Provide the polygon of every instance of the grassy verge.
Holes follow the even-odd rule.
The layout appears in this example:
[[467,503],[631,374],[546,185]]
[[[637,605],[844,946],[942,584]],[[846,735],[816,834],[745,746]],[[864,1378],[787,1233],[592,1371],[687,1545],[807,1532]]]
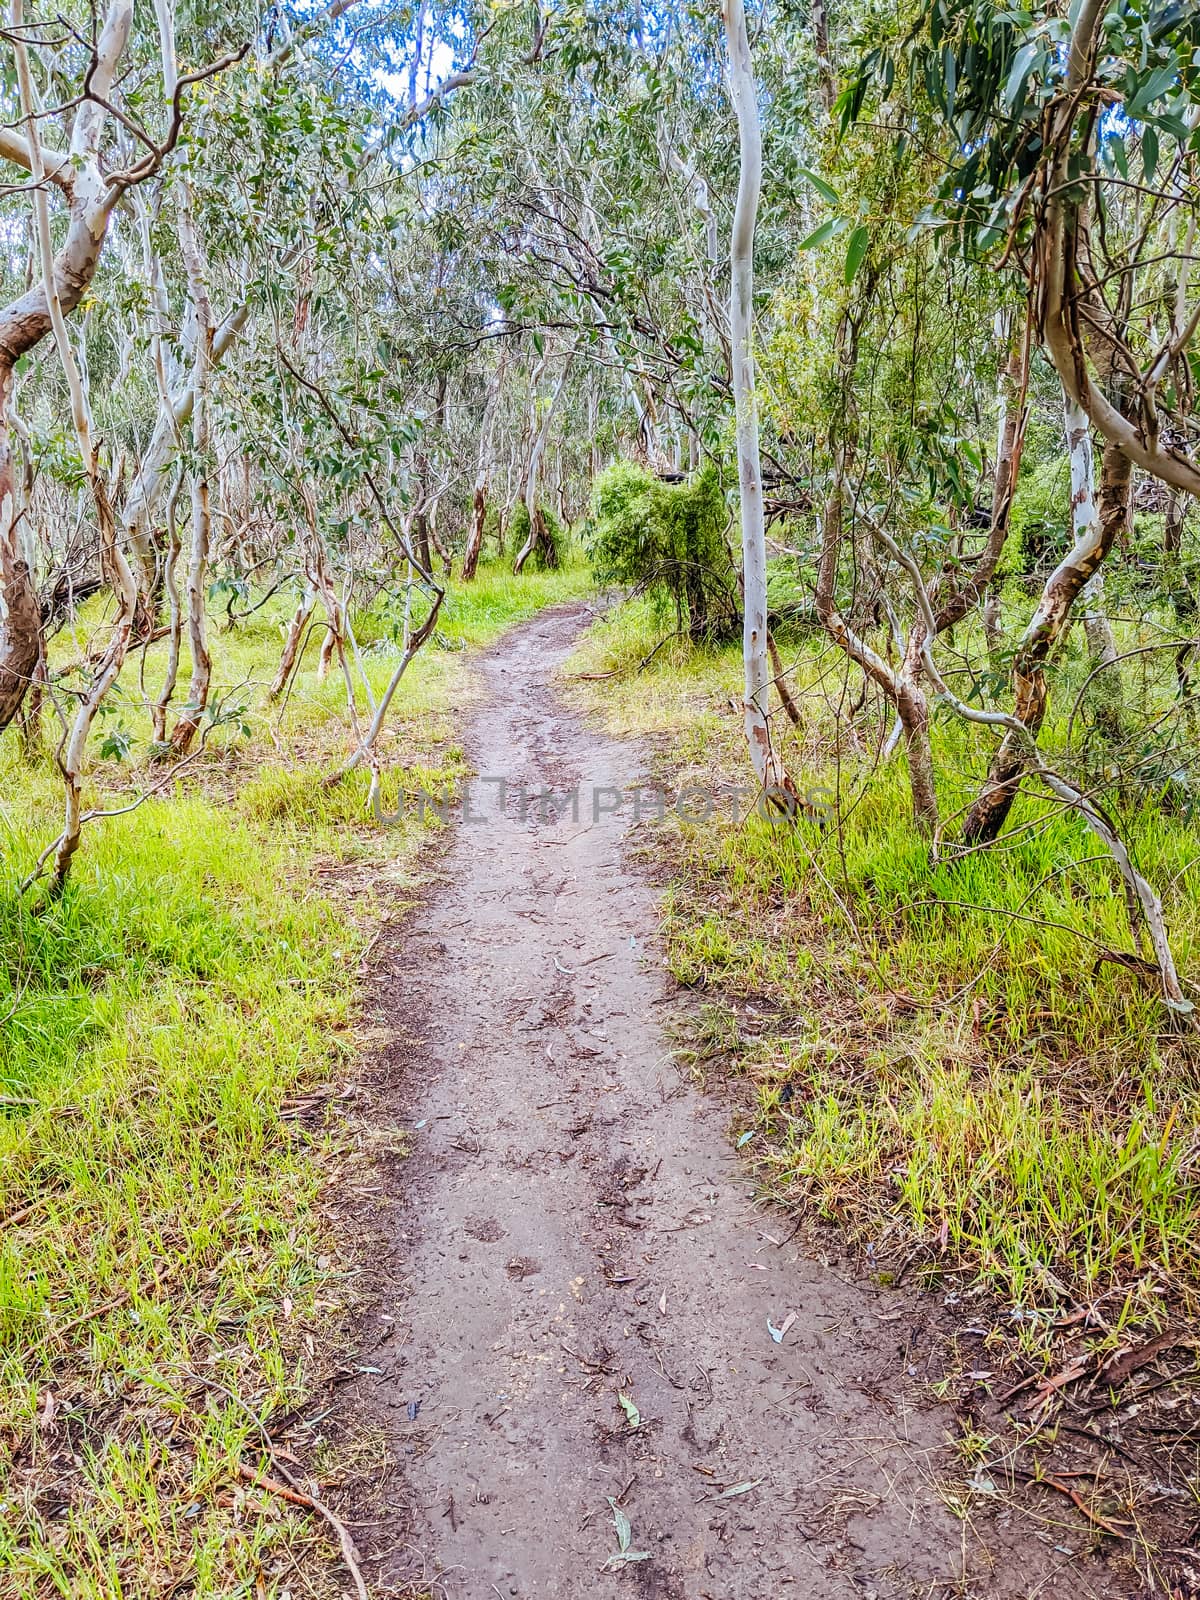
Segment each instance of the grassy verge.
[[[91,823],[65,895],[45,904],[16,887],[56,828],[60,791],[52,762],[23,763],[13,737],[0,742],[0,952],[0,1559],[0,1594],[106,1600],[187,1592],[201,1597],[336,1592],[322,1575],[323,1530],[280,1499],[244,1480],[242,1463],[258,1464],[258,1420],[297,1405],[328,1355],[341,1309],[353,1292],[353,1256],[340,1254],[319,1209],[323,1183],[342,1152],[337,1120],[322,1111],[352,1067],[361,957],[382,909],[414,879],[416,852],[433,815],[381,831],[366,815],[361,775],[330,791],[319,780],[346,745],[345,686],[335,677],[315,681],[315,637],[284,709],[264,705],[288,605],[279,599],[212,641],[221,717],[199,757],[168,787],[126,815]],[[584,587],[581,572],[520,578],[486,569],[473,587],[451,593],[440,638],[418,657],[397,698],[384,749],[392,784],[452,785],[465,770],[456,730],[472,691],[469,655],[519,619]],[[160,775],[145,764],[149,728],[139,685],[154,689],[162,670],[160,645],[129,665],[110,714],[97,730],[88,804],[127,805]],[[367,669],[378,690],[396,656],[389,618],[359,619]],[[67,665],[102,618],[89,617],[89,627],[58,641],[56,665]]]
[[[800,634],[780,641],[795,673],[804,722],[784,738],[787,763],[800,784],[836,793],[833,821],[781,829],[754,818],[734,826],[723,807],[704,824],[668,816],[665,928],[670,966],[680,981],[708,994],[690,1045],[696,1061],[722,1059],[748,1087],[735,1131],[771,1194],[841,1223],[881,1268],[912,1267],[952,1285],[981,1284],[1013,1309],[999,1340],[1049,1354],[1048,1325],[1067,1296],[1093,1307],[1089,1337],[1114,1348],[1138,1321],[1158,1322],[1171,1304],[1194,1310],[1200,1275],[1196,1046],[1171,1031],[1151,980],[1103,957],[1132,948],[1123,893],[1080,825],[1034,798],[1020,801],[1013,840],[954,865],[930,866],[928,846],[911,828],[903,760],[879,768],[868,726],[859,751],[831,743],[832,708],[845,688],[819,641]],[[740,665],[737,648],[706,652],[668,644],[643,672],[636,669],[659,636],[649,609],[630,605],[593,629],[572,670],[616,675],[578,687],[617,731],[656,738],[665,782],[727,791],[746,780],[739,713]],[[1162,890],[1176,954],[1185,976],[1197,973],[1200,909],[1193,831],[1186,822],[1142,801],[1126,807],[1121,823],[1143,871]],[[949,802],[965,801],[987,762],[983,737],[939,723],[936,748]]]

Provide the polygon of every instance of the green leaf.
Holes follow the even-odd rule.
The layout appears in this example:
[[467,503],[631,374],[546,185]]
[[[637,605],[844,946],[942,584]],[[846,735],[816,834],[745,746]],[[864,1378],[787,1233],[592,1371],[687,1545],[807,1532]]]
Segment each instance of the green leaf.
[[1131,117],[1140,117],[1144,111],[1172,85],[1178,75],[1174,63],[1157,69],[1144,81],[1138,84],[1134,94],[1126,103],[1125,114]]
[[942,77],[945,99],[945,114],[948,121],[953,121],[955,109],[957,85],[957,61],[951,49],[947,44],[942,51],[942,62],[943,70]]
[[630,1548],[632,1533],[630,1521],[623,1511],[616,1505],[615,1500],[610,1497],[609,1502],[613,1512],[614,1523],[617,1535],[619,1549],[622,1554]]
[[632,1532],[629,1520],[617,1505],[613,1497],[608,1497],[608,1502],[612,1510],[619,1548],[618,1553],[609,1555],[604,1568],[619,1568],[627,1564],[649,1560],[649,1552],[638,1551],[631,1548]]
[[754,1130],[747,1130],[739,1136],[736,1142],[736,1149],[742,1149],[754,1136]]
[[826,242],[844,227],[844,221],[839,218],[830,218],[821,224],[797,246],[798,250],[802,252],[816,247]]
[[869,228],[865,225],[859,225],[851,235],[848,246],[844,270],[844,281],[848,286],[852,283],[867,253],[869,242]]
[[1157,133],[1151,126],[1145,126],[1142,133],[1142,154],[1144,183],[1152,184],[1158,162],[1159,150],[1159,141]]
[[837,192],[830,184],[809,168],[801,165],[798,170],[812,185],[827,203],[834,206],[839,205],[839,196]]
[[625,1415],[631,1430],[635,1430],[640,1426],[641,1418],[640,1411],[630,1396],[620,1391],[617,1398]]
[[1005,109],[1011,111],[1023,98],[1024,89],[1040,50],[1039,43],[1035,40],[1027,43],[1018,51],[1002,95],[1002,103]]

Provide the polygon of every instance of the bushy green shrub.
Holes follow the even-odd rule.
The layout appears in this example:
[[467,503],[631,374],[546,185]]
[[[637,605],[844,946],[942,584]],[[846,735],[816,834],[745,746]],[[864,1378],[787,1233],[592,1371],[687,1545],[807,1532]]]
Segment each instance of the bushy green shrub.
[[[565,528],[550,508],[544,504],[539,506],[543,522],[545,536],[554,553],[554,560],[548,560],[546,552],[540,543],[535,546],[529,558],[529,565],[534,569],[549,567],[561,567],[565,561],[570,540],[569,530]],[[507,537],[509,545],[514,554],[523,549],[528,538],[530,529],[530,517],[528,509],[523,501],[518,501],[511,512],[507,529]]]
[[697,638],[726,636],[736,630],[741,617],[736,575],[727,539],[728,512],[715,468],[708,466],[687,483],[663,483],[632,462],[618,462],[604,471],[594,482],[587,540],[591,563],[599,582],[624,584],[674,610],[676,629]]

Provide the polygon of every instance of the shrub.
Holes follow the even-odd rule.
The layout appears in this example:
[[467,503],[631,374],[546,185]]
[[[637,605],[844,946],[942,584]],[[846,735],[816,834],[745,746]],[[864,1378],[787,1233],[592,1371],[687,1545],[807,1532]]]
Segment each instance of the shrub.
[[[528,564],[534,568],[560,567],[564,564],[570,541],[569,531],[565,529],[551,509],[544,505],[538,505],[543,521],[544,536],[553,552],[553,559],[548,559],[548,553],[540,541],[533,547]],[[524,548],[530,529],[530,515],[525,503],[519,500],[512,509],[507,530],[507,538],[514,555]]]
[[674,610],[677,631],[695,638],[723,637],[735,631],[741,619],[737,577],[727,540],[728,512],[715,468],[708,466],[687,483],[665,484],[634,463],[618,462],[604,471],[594,482],[587,548],[598,581],[626,585]]

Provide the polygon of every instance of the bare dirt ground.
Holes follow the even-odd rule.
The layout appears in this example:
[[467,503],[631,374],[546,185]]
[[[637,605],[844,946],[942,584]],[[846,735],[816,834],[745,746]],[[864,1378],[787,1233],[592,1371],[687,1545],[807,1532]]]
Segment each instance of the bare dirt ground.
[[[819,1600],[1120,1595],[1136,1592],[1102,1562],[1082,1554],[1079,1527],[952,1514],[962,1463],[948,1442],[953,1416],[924,1390],[913,1300],[843,1275],[801,1249],[786,1219],[756,1207],[718,1102],[703,1097],[675,1068],[663,1026],[670,990],[656,950],[654,890],[626,860],[630,812],[592,819],[592,788],[630,788],[639,775],[639,751],[607,740],[563,707],[551,679],[589,614],[583,605],[547,613],[509,636],[482,664],[486,690],[468,730],[467,751],[481,777],[505,777],[510,790],[501,815],[494,786],[475,786],[474,807],[484,820],[459,824],[428,903],[385,957],[381,1003],[392,1035],[378,1108],[411,1130],[410,1155],[385,1169],[373,1305],[360,1333],[356,1382],[341,1392],[348,1431],[385,1436],[390,1467],[358,1495],[358,1537],[373,1592],[428,1593],[456,1600],[557,1600],[637,1594],[683,1600]],[[521,817],[517,791],[580,784],[581,811]]]

